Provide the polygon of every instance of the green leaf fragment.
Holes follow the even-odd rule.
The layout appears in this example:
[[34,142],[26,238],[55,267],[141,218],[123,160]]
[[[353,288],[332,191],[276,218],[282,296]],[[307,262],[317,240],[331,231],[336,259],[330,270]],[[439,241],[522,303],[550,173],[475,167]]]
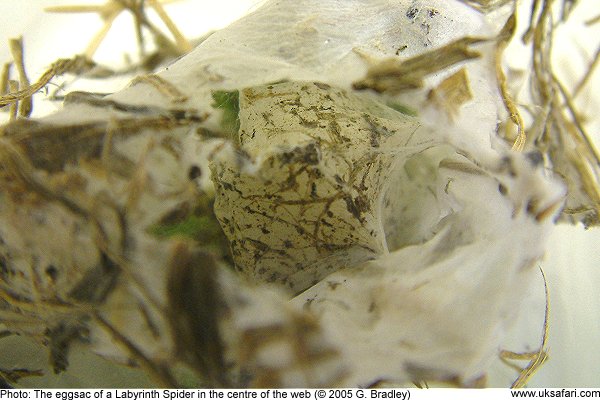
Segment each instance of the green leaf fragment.
[[236,91],[212,91],[212,99],[215,101],[210,105],[215,108],[222,110],[222,115],[220,123],[225,132],[231,134],[237,134],[240,128],[240,123],[239,114],[240,110],[239,101],[239,91],[235,90]]
[[210,217],[193,215],[180,222],[170,225],[156,225],[151,228],[151,233],[159,237],[185,236],[193,239],[197,239],[201,236],[212,236],[210,231],[215,229],[213,221],[212,222]]
[[227,240],[218,221],[212,212],[212,203],[209,204],[211,208],[207,208],[207,205],[199,205],[192,211],[183,217],[172,220],[162,220],[154,224],[148,228],[147,232],[161,239],[168,239],[176,237],[184,238],[193,240],[206,249],[210,249],[220,256],[225,258],[229,257],[229,245]]

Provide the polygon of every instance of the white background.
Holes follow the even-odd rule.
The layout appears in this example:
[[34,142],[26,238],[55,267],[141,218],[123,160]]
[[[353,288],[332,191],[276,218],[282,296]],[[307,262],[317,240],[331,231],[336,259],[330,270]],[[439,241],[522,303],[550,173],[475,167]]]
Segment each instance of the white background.
[[[550,356],[546,366],[532,379],[530,386],[547,387],[600,387],[600,257],[600,229],[585,231],[580,227],[558,226],[550,241],[546,258],[542,265],[549,283],[551,307],[549,344]],[[44,13],[43,8],[50,5],[86,3],[103,4],[92,0],[0,0],[0,64],[11,59],[6,41],[9,37],[24,36],[27,68],[30,80],[34,81],[52,61],[82,52],[89,40],[102,25],[100,19],[94,15],[61,15]],[[223,27],[256,6],[260,0],[184,0],[179,3],[167,6],[167,10],[187,37],[198,37],[207,31]],[[58,376],[48,376],[42,379],[32,380],[27,384],[46,386],[66,386],[79,385],[82,380],[104,386],[135,386],[144,384],[144,379],[134,372],[126,369],[117,369],[83,352],[75,351],[71,372]],[[541,331],[540,323],[544,304],[542,279],[533,289],[531,298],[524,307],[522,321],[517,322],[518,328],[512,333],[511,350],[533,350],[539,342]],[[134,34],[130,16],[123,14],[95,56],[95,60],[108,65],[123,64],[123,54],[136,52]],[[564,52],[561,70],[568,81],[569,76],[575,77],[598,45],[599,29],[584,30],[558,48]],[[46,359],[43,349],[31,349],[26,352],[17,338],[0,339],[0,368],[34,367]],[[510,370],[498,363],[494,368],[489,380],[491,385],[508,385],[514,375]],[[583,18],[589,18],[600,13],[600,0],[584,0],[579,12]],[[600,108],[600,96],[591,94],[583,108],[584,112],[594,116]],[[35,104],[36,112],[50,112],[60,104],[37,99]],[[102,83],[105,92],[117,90],[124,82]],[[600,93],[600,71],[596,72],[593,83],[595,93]],[[598,124],[592,125],[591,133],[598,138]]]

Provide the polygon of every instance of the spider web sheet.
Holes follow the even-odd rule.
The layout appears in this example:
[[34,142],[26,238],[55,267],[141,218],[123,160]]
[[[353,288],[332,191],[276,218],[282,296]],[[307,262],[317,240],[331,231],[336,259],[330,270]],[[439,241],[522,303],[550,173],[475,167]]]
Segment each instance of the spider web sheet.
[[[463,36],[494,34],[479,13],[457,1],[318,1],[271,1],[254,13],[211,36],[195,50],[157,74],[188,99],[178,104],[145,81],[132,82],[126,89],[101,99],[76,98],[58,112],[39,121],[20,121],[5,128],[2,142],[1,253],[9,262],[2,279],[26,305],[65,302],[65,309],[46,308],[43,315],[18,303],[2,304],[2,313],[16,320],[13,328],[62,348],[65,330],[85,339],[96,352],[125,363],[133,359],[167,385],[181,383],[164,366],[188,365],[208,384],[308,386],[367,385],[377,381],[441,380],[469,384],[484,375],[537,271],[533,267],[544,253],[544,244],[564,196],[564,189],[529,156],[513,153],[495,137],[501,103],[493,81],[492,45],[480,44],[481,59],[433,73],[410,95],[353,91],[352,84],[366,76],[369,66],[386,57],[408,57],[443,46]],[[454,117],[426,99],[428,92],[460,69],[465,67],[472,97]],[[48,155],[36,152],[32,136],[68,151]],[[236,99],[237,110],[214,104],[223,93]],[[65,355],[58,350],[53,364],[60,369]],[[78,247],[54,241],[50,238],[60,235]],[[211,224],[216,217],[227,240]],[[27,226],[37,224],[44,229],[29,232]]]

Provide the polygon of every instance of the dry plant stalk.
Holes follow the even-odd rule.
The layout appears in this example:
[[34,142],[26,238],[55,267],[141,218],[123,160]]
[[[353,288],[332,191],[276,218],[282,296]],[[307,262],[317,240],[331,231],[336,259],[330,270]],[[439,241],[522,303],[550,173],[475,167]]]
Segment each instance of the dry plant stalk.
[[[544,317],[543,330],[541,344],[538,351],[533,352],[519,353],[504,350],[500,352],[500,359],[509,366],[519,372],[517,379],[512,383],[511,387],[516,389],[525,387],[529,381],[548,359],[548,350],[547,345],[549,334],[550,300],[548,287],[546,277],[541,267],[540,269],[544,283],[546,301]],[[512,362],[513,361],[530,361],[524,369]]]
[[[26,335],[48,345],[51,368],[58,373],[68,367],[70,345],[79,342],[112,361],[141,367],[159,386],[181,386],[192,377],[194,386],[366,386],[437,382],[466,387],[485,385],[486,367],[497,354],[499,328],[515,317],[522,298],[537,275],[535,267],[544,252],[544,242],[567,199],[563,215],[590,225],[598,224],[598,158],[567,90],[551,71],[552,1],[535,1],[528,36],[532,38],[536,103],[543,109],[542,129],[524,126],[517,97],[509,89],[501,58],[515,31],[517,13],[510,15],[498,33],[481,24],[485,16],[458,2],[402,1],[395,7],[378,0],[358,17],[339,0],[271,2],[228,29],[219,32],[166,70],[135,78],[125,90],[105,97],[80,91],[67,94],[63,111],[39,120],[15,120],[0,129],[0,320],[13,332]],[[148,29],[166,54],[180,54],[190,47],[157,1],[110,0],[104,6],[73,6],[50,11],[99,13],[106,23],[83,56],[58,61],[32,85],[2,94],[0,105],[10,104],[14,110],[57,75],[90,70],[91,57],[118,14],[126,10],[134,15],[140,52],[144,53],[142,29]],[[500,357],[530,360],[513,385],[522,386],[545,360],[549,309],[547,305],[541,350],[532,354],[500,353]],[[512,148],[529,152],[512,152],[495,137],[501,102],[520,131]],[[470,1],[469,5],[485,13],[512,6],[511,0]],[[173,43],[148,20],[144,8],[153,7],[175,39]],[[569,184],[568,192],[543,166],[544,161]],[[18,371],[1,371],[3,380],[17,381]],[[15,64],[22,76],[22,58],[16,53]],[[362,19],[379,26],[365,30]]]
[[[11,104],[10,105],[8,113],[9,112],[10,118],[9,116],[10,121],[15,121],[17,117],[19,106],[19,105],[18,101],[16,101]],[[9,91],[14,92],[18,91],[19,87],[19,82],[18,82],[14,80],[9,80],[8,83],[8,87]]]
[[[23,42],[22,37],[9,40],[9,47],[14,60],[14,64],[19,76],[19,86],[25,88],[29,87],[29,81],[25,69],[23,51]],[[32,108],[32,102],[31,95],[27,96],[24,96],[21,100],[19,111],[20,116],[27,118],[31,114]],[[6,105],[1,103],[0,103],[0,105]]]
[[[537,19],[533,18],[530,30],[532,39],[534,73],[533,79],[535,99],[545,117],[541,124],[545,131],[536,133],[535,138],[536,143],[548,156],[556,173],[564,177],[567,182],[570,194],[563,212],[564,217],[573,221],[580,221],[587,227],[598,225],[600,212],[600,159],[596,148],[587,132],[573,101],[573,96],[556,77],[552,60],[552,43],[554,32],[552,6],[554,2],[537,0],[535,4]],[[591,74],[592,63],[584,77]],[[530,36],[526,35],[523,40],[528,40]]]
[[[114,21],[123,11],[127,11],[131,12],[134,18],[136,37],[138,41],[139,51],[142,58],[146,56],[143,34],[142,30],[145,28],[149,30],[158,46],[161,47],[161,51],[177,56],[187,53],[193,48],[189,42],[182,34],[164,10],[163,5],[173,2],[173,0],[108,0],[104,5],[98,6],[59,6],[46,8],[47,12],[70,13],[96,13],[101,17],[104,22],[104,26],[96,35],[92,40],[84,53],[85,58],[92,59],[94,54],[103,40],[110,30]],[[174,38],[175,44],[163,34],[161,30],[151,23],[146,14],[145,8],[147,3],[158,15]]]
[[516,139],[512,146],[513,150],[522,151],[525,147],[527,137],[524,126],[524,123],[519,111],[511,95],[507,86],[507,79],[502,66],[502,57],[506,48],[514,36],[517,20],[517,7],[515,3],[513,13],[508,19],[498,37],[495,57],[496,73],[499,87],[505,107],[509,113],[511,121],[516,125],[518,130]]
[[472,45],[480,43],[485,39],[465,37],[460,39],[445,46],[403,61],[392,58],[371,66],[365,78],[353,84],[354,89],[359,90],[371,89],[379,93],[386,93],[397,94],[402,91],[421,88],[424,83],[424,78],[428,75],[447,69],[455,64],[479,57],[479,53],[470,49]]
[[0,75],[0,95],[3,95],[9,91],[8,87],[8,83],[10,74],[11,66],[12,68],[12,63],[5,63],[2,68],[2,71]]
[[54,62],[42,76],[33,84],[29,86],[29,82],[25,83],[21,83],[22,90],[10,90],[7,94],[3,94],[0,98],[0,106],[3,106],[15,103],[19,101],[26,101],[29,105],[27,110],[22,112],[21,116],[27,117],[31,111],[31,96],[32,96],[47,85],[51,80],[57,76],[69,73],[79,75],[91,70],[95,67],[95,63],[81,56],[77,56],[71,59],[60,59]]

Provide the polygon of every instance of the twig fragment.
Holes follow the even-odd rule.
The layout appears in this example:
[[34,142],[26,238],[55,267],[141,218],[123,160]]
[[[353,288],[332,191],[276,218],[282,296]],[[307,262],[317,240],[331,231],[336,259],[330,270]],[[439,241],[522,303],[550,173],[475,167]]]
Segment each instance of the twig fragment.
[[8,383],[18,383],[19,380],[23,378],[35,376],[43,376],[43,371],[39,370],[31,370],[23,368],[16,369],[0,369],[0,380],[3,380]]
[[155,74],[151,74],[147,75],[142,75],[135,78],[130,84],[131,87],[139,83],[145,83],[149,84],[159,91],[160,93],[164,94],[170,98],[172,102],[177,103],[184,102],[187,100],[187,96],[181,92],[178,88],[171,83],[166,80]]
[[585,22],[586,25],[590,26],[597,23],[600,23],[600,15],[597,16]]
[[[25,88],[29,87],[29,81],[26,72],[24,62],[23,41],[22,36],[18,38],[9,40],[9,46],[19,78],[20,87]],[[22,97],[19,111],[19,115],[26,118],[30,116],[33,107],[32,102],[31,95]]]
[[385,60],[370,67],[365,78],[353,83],[353,88],[357,90],[371,89],[379,93],[384,93],[396,94],[406,90],[422,88],[425,76],[445,69],[458,63],[480,57],[479,53],[471,49],[470,46],[485,41],[484,38],[464,37],[439,48],[400,62],[396,58]]
[[[136,33],[140,54],[143,58],[145,56],[144,43],[142,32],[143,27],[147,28],[153,35],[157,45],[167,47],[168,51],[180,55],[190,51],[193,47],[181,33],[163,8],[164,4],[172,3],[174,0],[108,0],[104,5],[83,5],[57,6],[45,8],[46,12],[71,13],[96,13],[100,16],[104,23],[103,27],[95,35],[88,46],[84,54],[90,60],[110,30],[114,21],[124,11],[128,10],[133,14]],[[175,43],[173,43],[157,28],[148,20],[145,13],[144,6],[147,2],[152,7],[175,39]]]
[[9,91],[8,86],[8,82],[10,78],[10,72],[12,65],[12,63],[5,63],[2,68],[2,70],[0,74],[0,95],[4,95],[5,94]]
[[5,95],[0,96],[0,106],[14,103],[29,98],[52,80],[56,76],[68,73],[80,74],[93,68],[95,64],[84,56],[77,56],[71,59],[60,59],[52,64],[33,85],[29,86],[29,84],[20,90],[12,91]]
[[165,11],[160,1],[154,0],[147,0],[150,6],[154,9],[161,19],[165,24],[173,36],[176,42],[179,49],[183,52],[187,52],[191,51],[193,47],[191,44],[179,30],[176,25],[168,15]]
[[590,80],[595,71],[600,63],[600,48],[598,48],[591,63],[582,79],[580,81],[575,88],[573,92],[573,97],[576,97],[587,84]]
[[502,67],[502,57],[504,52],[514,35],[517,22],[517,13],[516,8],[509,18],[499,35],[497,42],[495,56],[495,62],[496,74],[501,95],[504,105],[510,116],[511,121],[517,126],[517,137],[512,147],[513,150],[520,151],[524,149],[527,138],[522,117],[513,99],[507,86],[507,78]]
[[[10,104],[9,111],[9,120],[12,121],[16,120],[18,112],[19,101],[15,101],[14,103]],[[8,87],[11,92],[16,91],[18,91],[19,87],[19,83],[17,81],[13,80],[9,80],[8,83]]]
[[124,335],[97,311],[94,315],[94,320],[113,337],[116,342],[120,343],[139,364],[143,368],[151,374],[161,386],[170,388],[179,386],[176,379],[173,377],[168,369],[158,365],[151,360],[128,338]]
[[[549,291],[545,274],[541,267],[540,269],[544,284],[546,303],[543,327],[542,342],[539,348],[536,352],[531,352],[519,353],[508,351],[501,351],[500,356],[501,360],[511,367],[517,369],[520,373],[516,380],[512,383],[511,388],[523,388],[548,358],[547,344],[549,333],[549,324],[550,306]],[[522,369],[509,361],[510,360],[528,360],[530,361],[526,367]]]

